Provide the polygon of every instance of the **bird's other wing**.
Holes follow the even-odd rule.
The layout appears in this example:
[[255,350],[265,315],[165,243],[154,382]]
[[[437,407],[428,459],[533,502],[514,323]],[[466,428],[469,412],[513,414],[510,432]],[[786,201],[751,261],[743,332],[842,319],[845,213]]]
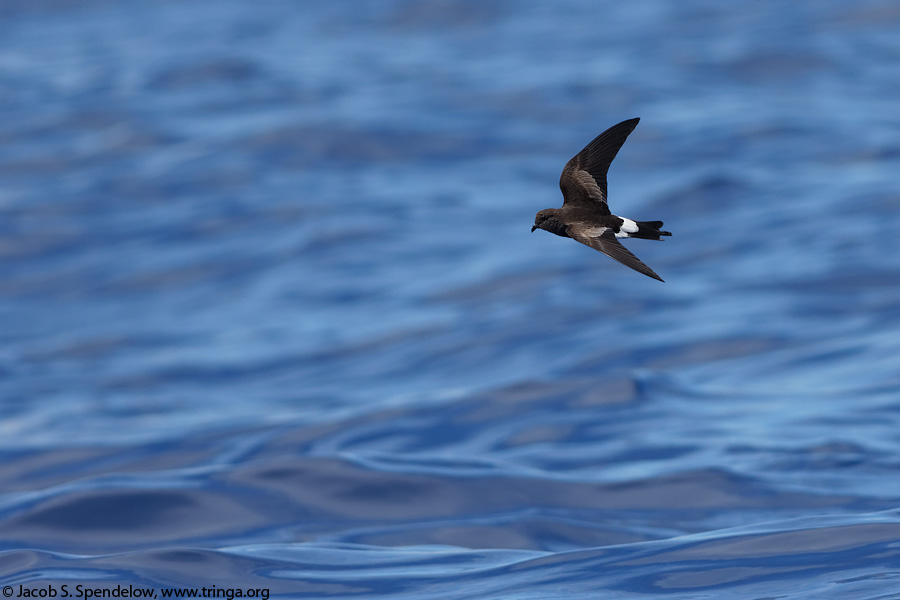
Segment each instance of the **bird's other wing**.
[[607,173],[610,165],[627,138],[639,122],[639,118],[633,118],[614,125],[599,135],[567,163],[560,176],[560,187],[564,196],[564,204],[590,206],[595,210],[599,209],[609,214],[607,203]]
[[621,263],[645,275],[663,282],[664,280],[628,250],[620,244],[611,228],[580,223],[575,223],[567,227],[567,233],[574,239],[603,253]]

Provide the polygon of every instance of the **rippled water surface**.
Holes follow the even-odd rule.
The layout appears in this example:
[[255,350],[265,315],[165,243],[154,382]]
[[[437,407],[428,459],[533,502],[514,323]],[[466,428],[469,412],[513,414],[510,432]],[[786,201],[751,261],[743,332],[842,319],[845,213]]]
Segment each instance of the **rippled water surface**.
[[[75,586],[267,590],[272,596],[323,598],[742,598],[839,599],[900,598],[900,11],[895,2],[677,2],[348,1],[328,3],[15,0],[0,7],[0,575],[14,598],[29,588],[74,592]],[[671,239],[625,243],[667,282],[642,276],[577,243],[530,229],[536,210],[561,204],[557,181],[562,165],[598,132],[634,115],[643,118],[609,171],[611,209],[633,219],[665,221]]]

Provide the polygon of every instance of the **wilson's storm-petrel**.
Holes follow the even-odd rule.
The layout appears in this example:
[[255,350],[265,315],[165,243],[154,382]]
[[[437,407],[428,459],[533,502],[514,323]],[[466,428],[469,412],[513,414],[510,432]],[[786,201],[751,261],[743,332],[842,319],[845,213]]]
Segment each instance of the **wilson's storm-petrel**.
[[558,209],[549,208],[537,212],[532,230],[542,229],[563,237],[570,237],[605,254],[636,271],[663,282],[656,273],[618,242],[617,238],[624,237],[658,240],[663,236],[671,236],[670,232],[659,230],[663,225],[663,221],[636,221],[611,214],[607,204],[607,170],[628,136],[639,122],[639,117],[622,122],[604,131],[568,162],[562,172],[559,184],[564,197],[564,205]]

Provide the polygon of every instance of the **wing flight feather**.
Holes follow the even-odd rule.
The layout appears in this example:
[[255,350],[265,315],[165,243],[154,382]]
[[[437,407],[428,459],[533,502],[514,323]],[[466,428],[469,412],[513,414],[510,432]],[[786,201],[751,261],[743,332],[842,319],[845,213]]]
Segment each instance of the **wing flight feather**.
[[609,215],[607,204],[607,173],[610,165],[627,138],[640,121],[637,117],[614,125],[599,135],[569,161],[563,170],[560,179],[560,187],[564,196],[564,206],[569,204],[587,206],[605,211]]
[[611,228],[593,226],[581,223],[576,223],[568,226],[567,233],[577,241],[603,253],[630,268],[662,282],[664,280],[626,248],[620,244]]

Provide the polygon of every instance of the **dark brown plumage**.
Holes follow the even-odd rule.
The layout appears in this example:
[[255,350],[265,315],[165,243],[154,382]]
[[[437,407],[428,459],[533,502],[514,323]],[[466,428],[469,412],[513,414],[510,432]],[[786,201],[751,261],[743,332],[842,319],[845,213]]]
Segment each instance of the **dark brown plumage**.
[[545,209],[537,212],[532,230],[542,229],[563,237],[570,237],[607,255],[621,263],[652,278],[663,281],[656,273],[618,242],[618,237],[626,237],[659,240],[664,236],[671,236],[669,232],[660,230],[664,222],[658,221],[636,221],[611,214],[607,204],[607,173],[610,165],[628,136],[640,121],[637,117],[620,123],[608,129],[599,135],[567,163],[560,176],[560,188],[564,197],[564,205],[558,209]]

